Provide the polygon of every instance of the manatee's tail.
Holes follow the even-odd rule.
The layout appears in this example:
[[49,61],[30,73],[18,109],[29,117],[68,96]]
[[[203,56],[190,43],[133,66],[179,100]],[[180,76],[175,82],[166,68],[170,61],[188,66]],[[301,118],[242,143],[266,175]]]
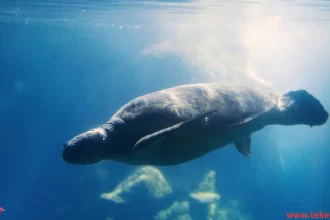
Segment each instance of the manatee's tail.
[[324,108],[320,101],[313,96],[305,90],[298,90],[296,91],[291,91],[288,93],[281,96],[278,101],[277,105],[278,109],[282,114],[283,117],[281,117],[283,124],[291,125],[298,124],[303,124],[311,126],[321,125],[325,124],[329,116],[329,114]]

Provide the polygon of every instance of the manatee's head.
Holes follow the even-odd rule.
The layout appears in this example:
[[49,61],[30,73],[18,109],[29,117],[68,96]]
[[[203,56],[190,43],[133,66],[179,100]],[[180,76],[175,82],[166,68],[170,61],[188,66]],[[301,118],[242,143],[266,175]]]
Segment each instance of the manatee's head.
[[292,91],[280,97],[277,107],[281,112],[285,119],[284,124],[294,125],[295,124],[303,124],[311,126],[320,125],[324,124],[328,118],[328,112],[324,108],[320,102],[320,101],[306,91],[304,90],[299,90],[295,91]]
[[106,131],[102,128],[96,128],[83,133],[76,136],[66,143],[64,144],[64,148],[62,153],[63,159],[67,162],[71,164],[90,164],[98,162],[104,159],[107,154],[106,151],[106,147],[107,135]]

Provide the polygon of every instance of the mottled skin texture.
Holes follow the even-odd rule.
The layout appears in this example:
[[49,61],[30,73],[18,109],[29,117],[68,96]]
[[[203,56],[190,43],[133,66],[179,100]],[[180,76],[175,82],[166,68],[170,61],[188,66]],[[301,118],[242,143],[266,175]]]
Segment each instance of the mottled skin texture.
[[[316,125],[321,125],[327,120],[328,114],[318,100],[304,90],[294,91],[281,96],[267,89],[263,89],[250,86],[240,86],[236,85],[226,86],[214,83],[212,84],[197,84],[180,86],[156,92],[134,99],[117,111],[107,123],[99,128],[89,131],[75,137],[66,144],[63,153],[63,159],[70,163],[83,164],[94,163],[101,160],[108,159],[135,165],[176,165],[192,160],[229,144],[247,138],[252,133],[261,129],[265,126],[270,124],[293,125],[297,124]],[[134,146],[140,139],[146,136],[185,121],[193,119],[212,110],[216,111],[200,120],[196,120],[184,129],[173,129],[170,138],[162,139],[152,145]]]
[[[121,147],[111,155],[111,159],[131,164],[172,165],[179,164],[191,160],[231,143],[235,139],[248,134],[245,132],[241,133],[234,125],[249,121],[274,107],[277,100],[277,96],[265,90],[258,90],[248,86],[232,87],[221,87],[217,84],[199,84],[195,85],[182,86],[168,89],[146,95],[133,100],[123,107],[110,119],[109,124],[113,120],[118,118],[124,121],[122,125],[118,124],[114,129],[118,129],[118,133],[123,135],[116,135],[114,146],[120,145]],[[180,138],[170,141],[162,147],[150,149],[133,149],[132,146],[141,138],[152,133],[190,119],[213,109],[218,110],[208,118],[208,123],[202,124],[197,129],[193,128],[185,132],[179,134]],[[231,130],[225,128],[234,126]]]

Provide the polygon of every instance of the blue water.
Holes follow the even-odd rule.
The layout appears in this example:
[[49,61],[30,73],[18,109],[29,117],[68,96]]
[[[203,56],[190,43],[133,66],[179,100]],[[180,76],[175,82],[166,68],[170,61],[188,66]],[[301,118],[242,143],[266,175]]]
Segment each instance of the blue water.
[[[174,192],[160,198],[153,198],[145,185],[139,184],[122,196],[127,202],[117,203],[99,197],[102,193],[111,191],[139,168],[111,161],[85,166],[76,166],[65,163],[62,159],[63,144],[75,135],[106,122],[117,109],[135,97],[169,87],[190,83],[220,81],[269,84],[281,93],[297,89],[305,89],[319,99],[326,109],[330,111],[329,87],[330,27],[330,3],[326,1],[289,1],[285,2],[243,1],[230,2],[226,1],[155,1],[151,2],[135,1],[37,1],[0,1],[0,204],[6,211],[0,214],[0,220],[51,219],[154,219],[158,212],[171,206],[174,201],[188,201],[190,205],[189,214],[192,219],[207,219],[209,204],[199,202],[188,195],[196,189],[206,173],[213,169],[216,173],[216,192],[222,196],[217,202],[218,207],[241,213],[242,218],[231,216],[215,219],[259,219],[286,219],[287,212],[330,212],[330,161],[330,122],[320,127],[294,126],[290,127],[278,126],[268,127],[252,135],[252,159],[244,157],[231,145],[193,161],[174,167],[158,167]],[[236,200],[238,205],[231,205],[231,200]]]

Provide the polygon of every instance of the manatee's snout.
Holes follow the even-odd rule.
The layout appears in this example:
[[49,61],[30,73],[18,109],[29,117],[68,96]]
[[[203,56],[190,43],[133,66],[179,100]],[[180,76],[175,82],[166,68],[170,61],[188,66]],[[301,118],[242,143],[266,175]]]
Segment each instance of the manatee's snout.
[[64,148],[62,154],[63,159],[68,163],[73,164],[90,164],[95,163],[103,159],[104,153],[104,149],[106,137],[106,132],[101,128],[97,128],[99,129],[94,129],[81,134],[71,139],[71,140],[64,144]]

